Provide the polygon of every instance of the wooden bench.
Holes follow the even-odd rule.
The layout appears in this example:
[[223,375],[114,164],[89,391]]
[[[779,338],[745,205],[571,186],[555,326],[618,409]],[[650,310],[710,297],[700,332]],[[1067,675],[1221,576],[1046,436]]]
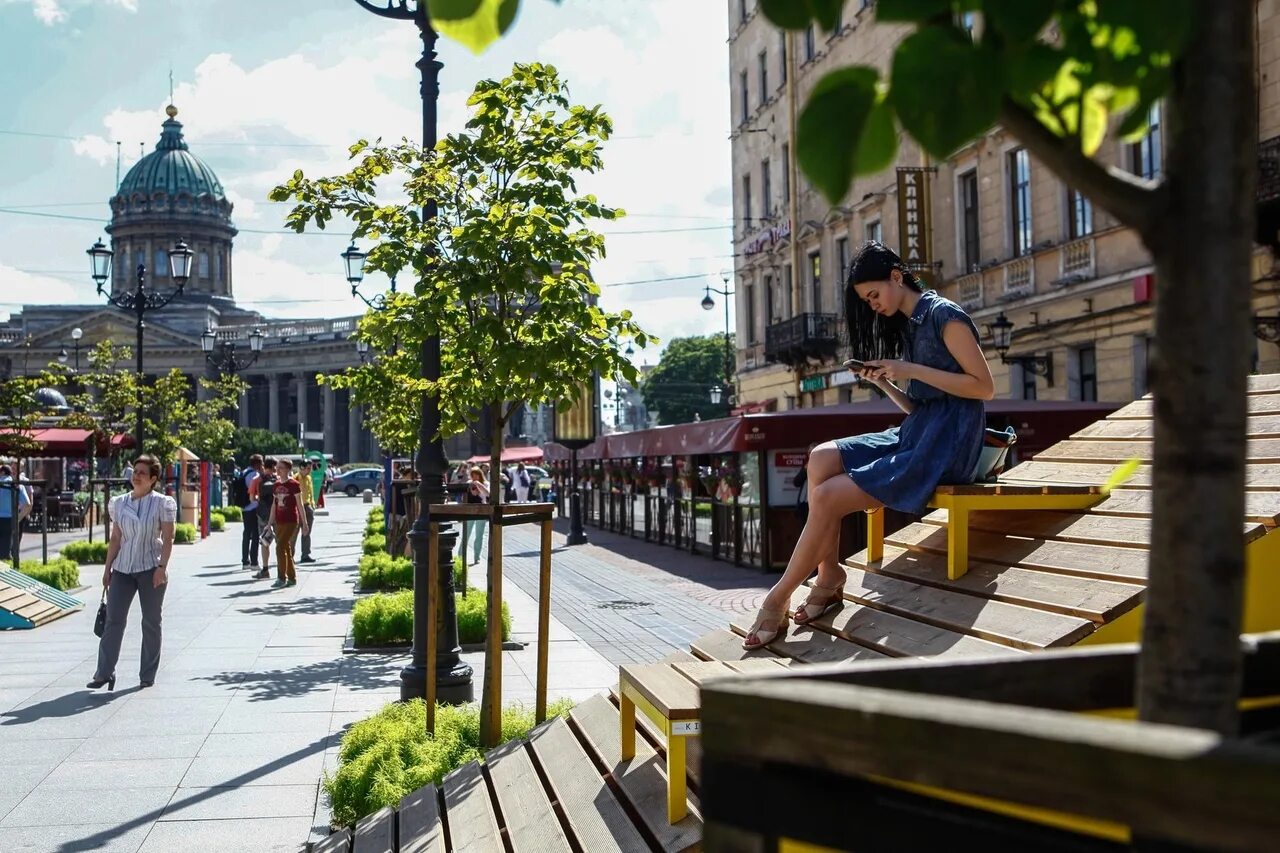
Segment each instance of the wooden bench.
[[700,684],[706,680],[750,673],[781,672],[787,668],[781,660],[763,658],[728,662],[716,661],[681,661],[642,665],[621,665],[618,691],[622,761],[628,761],[636,756],[636,713],[637,706],[666,739],[667,814],[670,824],[676,824],[688,814],[686,739],[700,735]]
[[[998,483],[938,487],[927,505],[931,508],[947,510],[948,547],[947,552],[948,579],[957,580],[968,571],[969,512],[985,510],[1007,511],[1030,510],[1085,510],[1106,499],[1100,486],[1086,485],[1039,485]],[[882,509],[867,511],[867,561],[873,563],[882,561],[884,553],[884,514]]]

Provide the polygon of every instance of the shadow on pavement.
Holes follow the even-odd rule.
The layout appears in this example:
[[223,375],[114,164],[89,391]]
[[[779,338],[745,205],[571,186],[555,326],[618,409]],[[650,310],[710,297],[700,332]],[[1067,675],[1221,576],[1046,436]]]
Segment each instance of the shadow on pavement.
[[19,726],[45,719],[70,717],[80,713],[102,707],[114,697],[126,696],[141,689],[139,685],[116,692],[80,690],[49,700],[7,711],[0,715],[0,726]]

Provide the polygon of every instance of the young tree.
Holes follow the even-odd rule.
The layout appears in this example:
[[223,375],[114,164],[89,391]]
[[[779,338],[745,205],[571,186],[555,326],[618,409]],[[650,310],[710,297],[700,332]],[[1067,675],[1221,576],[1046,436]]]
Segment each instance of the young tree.
[[139,403],[136,374],[129,367],[133,351],[127,346],[117,347],[109,340],[102,340],[88,355],[88,368],[77,376],[78,391],[70,400],[75,412],[67,418],[67,425],[90,430],[95,434],[91,449],[90,476],[96,476],[96,449],[99,444],[108,444],[116,434],[129,431],[126,419]]
[[[32,436],[41,420],[63,414],[55,412],[37,397],[36,392],[43,388],[57,388],[65,384],[67,373],[65,366],[51,366],[47,369],[29,374],[10,376],[0,379],[0,453],[14,457],[16,464],[13,471],[13,483],[19,482],[22,459],[39,453],[43,446]],[[19,524],[14,524],[9,552],[14,555],[13,564],[17,564],[19,557],[17,547],[20,536]],[[19,502],[14,488],[0,489],[0,501],[5,501],[13,507]],[[12,517],[18,518],[16,511]]]
[[657,366],[646,377],[641,390],[647,408],[658,413],[660,424],[687,423],[694,420],[695,414],[704,419],[727,417],[730,407],[728,401],[729,391],[725,389],[722,401],[716,405],[711,402],[710,389],[714,386],[724,386],[724,334],[675,338],[669,341]]
[[[503,81],[481,80],[468,102],[473,111],[463,133],[448,136],[429,152],[409,142],[390,147],[361,141],[350,149],[358,164],[346,175],[311,180],[299,172],[271,193],[272,200],[297,202],[287,222],[299,232],[312,222],[321,228],[338,213],[355,222],[354,236],[378,241],[368,254],[367,267],[389,273],[413,270],[414,290],[392,299],[386,310],[367,313],[358,332],[382,356],[329,381],[352,389],[360,403],[374,410],[373,426],[394,446],[416,434],[417,414],[404,404],[417,391],[438,399],[443,437],[463,431],[476,412],[487,412],[491,436],[491,501],[498,502],[503,428],[518,404],[566,404],[596,375],[636,377],[635,367],[618,352],[618,341],[631,338],[643,348],[650,338],[632,321],[630,312],[608,313],[595,304],[600,291],[589,275],[591,264],[604,255],[604,237],[588,227],[592,220],[612,221],[623,214],[576,190],[577,175],[596,172],[604,165],[599,152],[613,125],[601,108],[573,105],[554,67],[519,63]],[[416,354],[425,336],[441,337],[441,376],[435,383],[418,378]],[[394,176],[399,179],[405,202],[379,203],[379,183]],[[424,222],[418,210],[431,199],[439,203],[439,216]]]
[[250,456],[256,452],[265,456],[276,454],[292,454],[300,452],[296,436],[281,432],[275,432],[260,428],[245,428],[235,427],[230,438],[231,456],[238,466],[246,466]]

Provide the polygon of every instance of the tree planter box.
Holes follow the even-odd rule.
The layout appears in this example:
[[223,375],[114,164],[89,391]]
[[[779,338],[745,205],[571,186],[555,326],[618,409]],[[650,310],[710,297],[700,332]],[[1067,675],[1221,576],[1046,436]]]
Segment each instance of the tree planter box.
[[[1280,827],[1280,741],[1275,708],[1280,702],[1280,632],[1247,638],[1241,737],[1227,739],[1208,731],[1126,720],[1135,687],[1137,646],[1043,652],[1020,658],[943,662],[921,659],[873,662],[837,667],[805,667],[772,676],[706,684],[702,690],[702,804],[708,851],[764,848],[769,839],[786,839],[843,849],[855,838],[859,850],[931,849],[963,840],[992,849],[1079,850],[1275,850]],[[769,809],[760,808],[758,792],[769,791]]]

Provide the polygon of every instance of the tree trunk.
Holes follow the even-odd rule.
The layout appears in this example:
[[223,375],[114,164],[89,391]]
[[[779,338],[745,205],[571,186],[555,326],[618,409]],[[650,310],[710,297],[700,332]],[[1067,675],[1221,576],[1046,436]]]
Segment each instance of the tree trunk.
[[1199,0],[1194,7],[1195,35],[1177,69],[1167,108],[1169,132],[1164,211],[1155,232],[1142,235],[1156,262],[1155,329],[1158,350],[1152,380],[1155,402],[1154,498],[1149,576],[1138,677],[1137,703],[1141,720],[1205,728],[1225,734],[1235,733],[1242,663],[1239,638],[1243,604],[1246,392],[1249,363],[1250,260],[1254,228],[1257,134],[1255,108],[1254,4]]
[[504,494],[501,479],[502,472],[500,459],[504,445],[502,432],[503,426],[501,415],[501,402],[489,405],[487,412],[490,430],[490,504],[495,506],[501,503]]

